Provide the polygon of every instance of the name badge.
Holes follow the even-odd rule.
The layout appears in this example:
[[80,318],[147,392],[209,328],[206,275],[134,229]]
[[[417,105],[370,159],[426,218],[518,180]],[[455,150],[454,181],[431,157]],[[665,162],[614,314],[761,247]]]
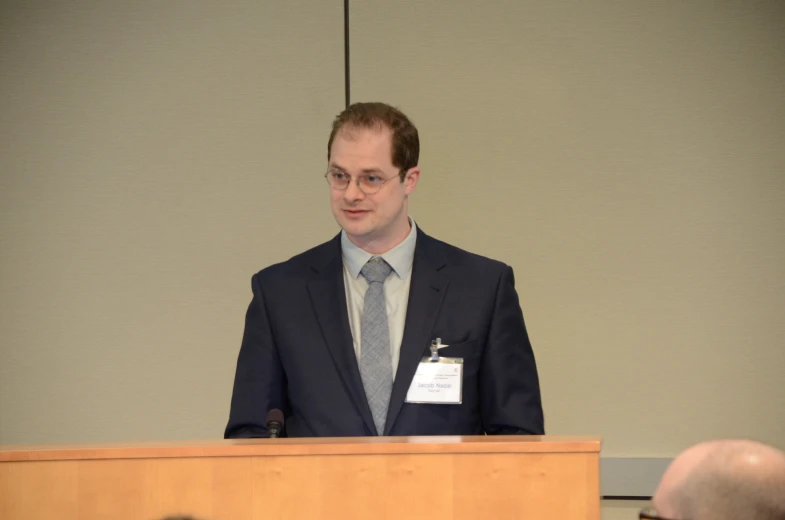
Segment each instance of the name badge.
[[407,394],[405,402],[410,403],[433,404],[461,404],[462,400],[463,358],[450,358],[440,357],[435,361],[430,357],[424,357],[419,364]]

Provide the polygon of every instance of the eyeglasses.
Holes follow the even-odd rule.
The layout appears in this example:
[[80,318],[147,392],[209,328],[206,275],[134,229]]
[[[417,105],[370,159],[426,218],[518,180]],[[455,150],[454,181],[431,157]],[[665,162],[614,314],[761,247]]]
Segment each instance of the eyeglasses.
[[347,189],[350,183],[354,180],[361,191],[366,195],[370,195],[378,192],[386,182],[392,179],[383,179],[379,176],[374,174],[364,174],[355,179],[346,173],[339,170],[330,169],[325,173],[325,177],[329,185],[332,189],[342,191]]
[[677,520],[663,517],[658,515],[657,511],[653,508],[643,508],[639,513],[639,520]]

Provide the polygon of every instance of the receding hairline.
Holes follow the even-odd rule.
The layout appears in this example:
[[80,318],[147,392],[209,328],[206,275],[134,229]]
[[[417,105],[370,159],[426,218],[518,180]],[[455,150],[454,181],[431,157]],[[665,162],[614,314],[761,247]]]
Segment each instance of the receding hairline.
[[[389,160],[394,164],[394,145],[392,141],[393,130],[383,122],[378,122],[378,124],[368,126],[364,125],[348,124],[344,125],[337,130],[328,152],[328,164],[344,171],[346,170],[342,165],[335,163],[332,153],[332,148],[339,138],[345,139],[351,141],[357,141],[360,137],[358,133],[366,131],[372,132],[376,134],[387,134],[389,137]],[[369,168],[363,169],[362,173],[386,173],[382,168],[378,167]],[[403,181],[403,175],[399,174],[399,175]]]
[[370,124],[359,124],[352,122],[348,122],[340,126],[335,133],[334,138],[343,137],[351,140],[355,140],[360,136],[356,135],[365,131],[381,134],[386,133],[392,137],[393,131],[391,127],[382,121],[375,121]]
[[385,103],[377,102],[364,102],[350,105],[334,119],[328,142],[327,151],[328,161],[331,157],[333,144],[336,137],[341,136],[350,139],[363,129],[382,132],[388,129],[391,133],[391,163],[399,169],[401,180],[403,180],[406,172],[418,164],[420,148],[418,130],[409,117],[396,107]]

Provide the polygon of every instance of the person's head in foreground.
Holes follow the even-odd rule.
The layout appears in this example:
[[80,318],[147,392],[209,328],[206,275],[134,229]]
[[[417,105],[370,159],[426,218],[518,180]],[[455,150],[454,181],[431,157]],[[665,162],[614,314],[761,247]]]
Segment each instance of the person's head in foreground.
[[676,457],[663,476],[652,500],[653,508],[641,512],[640,519],[696,520],[785,520],[785,453],[771,446],[748,440],[717,440],[698,444],[687,449]]

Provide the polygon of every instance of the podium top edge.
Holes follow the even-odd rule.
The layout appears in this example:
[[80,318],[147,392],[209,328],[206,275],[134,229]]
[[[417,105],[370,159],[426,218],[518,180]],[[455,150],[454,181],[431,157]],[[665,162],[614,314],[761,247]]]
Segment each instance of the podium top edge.
[[540,436],[513,435],[509,436],[432,436],[384,437],[307,438],[165,441],[31,445],[0,445],[0,462],[72,460],[132,459],[223,457],[261,457],[284,456],[430,454],[512,453],[522,454],[591,453],[600,453],[602,437],[596,436]]

